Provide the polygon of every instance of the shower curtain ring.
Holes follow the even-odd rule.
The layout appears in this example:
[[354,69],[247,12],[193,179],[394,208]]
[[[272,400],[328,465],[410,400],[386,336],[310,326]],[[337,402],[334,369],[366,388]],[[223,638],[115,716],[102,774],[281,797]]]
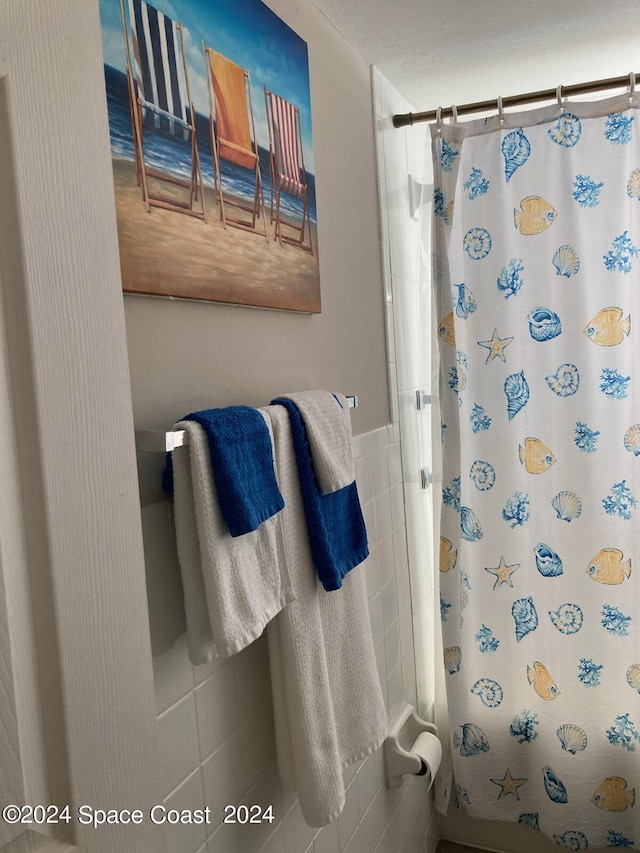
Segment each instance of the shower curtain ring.
[[436,112],[436,125],[437,135],[441,137],[442,129],[442,106],[438,106]]
[[562,93],[563,85],[559,84],[556,90],[556,96],[559,108],[560,108],[560,114],[563,115],[565,111],[565,107],[562,98]]
[[629,77],[629,103],[632,103],[634,95],[635,88],[636,78],[635,72],[631,71]]
[[505,121],[503,105],[503,100],[502,96],[498,96],[497,101],[498,114],[500,123],[500,125],[504,125]]
[[457,108],[455,104],[451,104],[452,121],[457,123],[458,119],[458,113]]

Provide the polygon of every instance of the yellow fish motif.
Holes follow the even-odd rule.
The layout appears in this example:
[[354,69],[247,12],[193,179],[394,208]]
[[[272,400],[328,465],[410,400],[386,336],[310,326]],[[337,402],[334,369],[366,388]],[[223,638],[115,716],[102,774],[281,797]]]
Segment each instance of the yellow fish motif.
[[538,196],[529,196],[521,200],[521,210],[519,211],[514,208],[514,224],[521,234],[527,236],[538,234],[547,229],[554,221],[557,217],[557,213],[553,207],[546,201]]
[[622,342],[625,335],[629,335],[631,328],[631,320],[630,315],[623,319],[623,309],[614,306],[601,309],[588,323],[583,332],[591,341],[601,346],[616,346]]
[[454,316],[453,311],[443,319],[439,326],[439,334],[443,341],[454,346],[456,345],[454,322]]
[[635,789],[628,789],[626,780],[620,777],[615,776],[611,776],[604,779],[597,789],[591,801],[599,808],[608,811],[624,811],[629,806],[633,806],[635,802]]
[[440,537],[440,549],[439,570],[444,573],[455,567],[457,563],[457,549],[452,550],[452,542],[444,537]]
[[614,585],[622,583],[624,579],[630,577],[632,568],[630,559],[622,562],[623,556],[623,552],[618,549],[612,548],[606,548],[599,551],[590,562],[587,572],[593,580],[603,584]]
[[534,661],[533,668],[527,666],[527,676],[529,683],[533,686],[536,693],[544,700],[550,701],[556,698],[560,692],[555,682],[544,665],[538,661]]
[[528,473],[537,474],[545,472],[557,461],[556,458],[550,450],[543,442],[536,438],[532,437],[527,437],[524,443],[524,447],[519,444],[519,457],[520,461],[524,466]]

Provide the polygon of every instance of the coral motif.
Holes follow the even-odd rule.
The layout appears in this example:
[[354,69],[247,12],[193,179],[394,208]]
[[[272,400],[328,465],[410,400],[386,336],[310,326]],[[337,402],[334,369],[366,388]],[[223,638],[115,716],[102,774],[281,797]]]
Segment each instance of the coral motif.
[[545,577],[555,577],[563,574],[563,566],[562,561],[558,554],[552,550],[549,546],[544,543],[539,543],[534,549],[534,553],[536,562],[536,566],[541,575]]
[[579,605],[572,603],[566,603],[559,606],[556,611],[549,611],[549,616],[553,624],[560,633],[567,635],[571,635],[576,633],[581,629],[584,619],[583,612]]
[[434,215],[437,216],[444,217],[445,213],[444,200],[443,191],[439,188],[434,188],[434,195],[433,199],[434,203]]
[[545,381],[550,389],[560,397],[566,397],[574,395],[580,386],[580,378],[578,370],[575,364],[570,363],[566,363],[559,366],[555,374],[551,374],[545,377]]
[[617,145],[629,143],[631,139],[632,125],[634,117],[626,117],[621,113],[612,113],[607,115],[605,122],[604,136],[610,142]]
[[601,431],[591,429],[585,422],[576,422],[574,441],[576,445],[582,452],[591,453],[596,451],[596,447],[597,439]]
[[508,499],[502,511],[502,516],[505,521],[509,523],[512,529],[518,526],[522,526],[530,517],[530,507],[528,495],[517,490],[512,497]]
[[508,419],[511,421],[520,410],[526,406],[530,396],[529,387],[523,370],[506,377],[504,384],[504,392],[507,398],[507,409]]
[[529,710],[524,709],[520,714],[514,717],[509,729],[511,735],[520,743],[528,743],[536,739],[539,733],[535,728],[540,724],[536,714],[532,714]]
[[569,523],[580,516],[582,511],[582,501],[576,493],[571,491],[562,491],[555,495],[551,503],[556,512],[557,518],[565,521]]
[[490,463],[480,460],[475,460],[471,467],[470,477],[473,481],[477,489],[481,491],[487,491],[491,489],[495,483],[496,476],[494,468]]
[[635,751],[636,747],[635,741],[640,741],[640,734],[631,720],[629,713],[621,715],[615,717],[614,724],[606,732],[607,737],[610,744],[619,746],[628,751]]
[[527,161],[531,152],[531,146],[521,127],[518,129],[507,134],[502,141],[501,148],[505,161],[505,179],[508,184],[515,171]]
[[458,645],[444,649],[444,658],[445,666],[449,674],[455,674],[460,671],[461,659],[461,651]]
[[625,637],[629,635],[629,624],[632,620],[631,616],[624,615],[615,605],[604,604],[602,608],[602,614],[601,625],[610,633],[619,636]]
[[467,190],[469,200],[475,200],[478,196],[486,194],[490,186],[490,181],[484,177],[482,170],[473,166],[468,179],[463,185],[464,189]]
[[553,339],[561,334],[562,330],[561,322],[559,316],[554,312],[546,307],[538,306],[531,311],[527,317],[531,337],[538,342],[542,342]]
[[456,360],[458,364],[464,368],[468,368],[468,363],[466,353],[460,350],[456,350]]
[[486,653],[495,651],[498,649],[500,641],[495,637],[491,629],[483,624],[477,634],[474,636],[479,645],[479,649],[482,653]]
[[557,845],[565,846],[575,851],[586,849],[590,846],[587,837],[582,832],[575,830],[567,830],[561,835],[552,835]]
[[632,453],[636,456],[640,456],[640,423],[636,423],[627,430],[624,437],[624,446],[626,450]]
[[511,611],[515,624],[515,633],[517,642],[519,642],[528,634],[536,630],[539,624],[537,612],[532,597],[518,599],[513,603]]
[[492,246],[492,242],[490,234],[485,228],[475,227],[468,230],[465,235],[463,241],[463,247],[469,257],[474,260],[484,259],[489,253]]
[[577,175],[573,183],[573,197],[581,207],[588,207],[592,208],[600,204],[600,189],[604,186],[604,182],[596,183],[591,177],[583,175]]
[[467,387],[467,379],[466,374],[463,368],[459,366],[452,366],[449,372],[449,379],[448,384],[451,390],[457,394],[462,390]]
[[440,159],[441,161],[442,169],[447,172],[451,172],[455,161],[455,158],[458,157],[460,152],[453,149],[446,140],[442,140]]
[[585,750],[588,742],[587,736],[583,729],[576,725],[572,724],[563,724],[556,730],[556,734],[560,741],[563,750],[575,755],[579,751]]
[[460,506],[460,536],[466,541],[471,542],[482,539],[483,532],[478,519],[474,512],[470,508],[465,506]]
[[571,113],[564,113],[547,132],[548,136],[557,144],[563,147],[568,148],[574,147],[580,138],[582,130],[582,126],[578,117]]
[[440,611],[441,619],[444,623],[447,621],[448,612],[452,605],[448,603],[440,596]]
[[640,249],[634,245],[628,235],[627,230],[613,239],[611,248],[603,257],[604,263],[607,270],[620,272],[626,274],[632,271],[632,258],[637,257],[640,253]]
[[476,300],[473,294],[466,285],[465,283],[454,285],[454,287],[458,288],[458,293],[455,308],[456,316],[461,319],[465,319],[476,310],[477,307]]
[[485,431],[489,429],[492,421],[491,417],[486,414],[484,409],[481,405],[474,403],[470,417],[471,424],[473,432],[477,433],[481,431]]
[[610,399],[625,399],[628,395],[628,391],[627,386],[631,378],[630,376],[624,377],[620,374],[618,370],[604,367],[600,376],[600,390]]
[[479,696],[484,705],[490,708],[498,707],[501,703],[504,695],[502,687],[494,680],[487,678],[482,678],[475,682],[470,691],[474,694]]
[[620,847],[629,848],[634,846],[634,842],[615,830],[608,830],[608,842],[607,847]]
[[496,284],[498,290],[506,298],[517,294],[523,285],[524,281],[521,275],[524,268],[523,259],[511,259],[507,266],[503,267],[497,279]]
[[550,767],[548,766],[542,768],[544,786],[548,796],[553,802],[560,803],[568,803],[568,798],[567,791],[565,786]]
[[606,513],[610,515],[616,515],[621,518],[626,520],[630,520],[632,511],[637,505],[637,500],[631,493],[625,479],[618,483],[613,484],[611,488],[611,494],[601,501]]
[[442,498],[444,504],[459,512],[460,510],[460,476],[453,478],[449,486],[444,488]]
[[581,658],[578,667],[578,680],[584,685],[588,687],[595,687],[600,685],[600,675],[603,665],[598,665],[591,659]]
[[539,818],[539,813],[524,813],[519,816],[518,821],[519,823],[530,826],[537,831],[540,831]]
[[580,268],[580,260],[575,250],[570,245],[566,244],[559,247],[554,254],[552,260],[552,264],[556,270],[556,274],[568,278],[573,275],[577,274]]
[[635,690],[640,694],[640,663],[636,663],[631,665],[628,669],[626,673],[626,678],[627,682],[631,688]]

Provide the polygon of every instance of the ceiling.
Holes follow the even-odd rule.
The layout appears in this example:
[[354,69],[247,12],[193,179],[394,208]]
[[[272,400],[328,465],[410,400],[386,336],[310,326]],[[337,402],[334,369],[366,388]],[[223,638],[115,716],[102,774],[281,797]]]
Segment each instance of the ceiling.
[[440,104],[462,103],[585,81],[640,71],[640,0],[468,0],[314,0],[315,4],[365,59],[376,66],[417,110],[433,109]]

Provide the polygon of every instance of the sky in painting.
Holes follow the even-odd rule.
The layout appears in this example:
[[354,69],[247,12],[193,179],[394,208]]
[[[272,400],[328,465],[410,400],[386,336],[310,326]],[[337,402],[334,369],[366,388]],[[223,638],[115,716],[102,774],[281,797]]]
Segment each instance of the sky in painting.
[[[202,42],[250,71],[256,132],[259,144],[268,148],[268,135],[264,97],[264,86],[300,108],[306,169],[314,173],[307,46],[305,42],[260,0],[154,0],[155,8],[184,26],[187,59],[192,99],[198,112],[208,116],[209,102],[202,47]],[[126,57],[119,0],[100,0],[100,9],[104,62],[122,71],[126,70]]]

